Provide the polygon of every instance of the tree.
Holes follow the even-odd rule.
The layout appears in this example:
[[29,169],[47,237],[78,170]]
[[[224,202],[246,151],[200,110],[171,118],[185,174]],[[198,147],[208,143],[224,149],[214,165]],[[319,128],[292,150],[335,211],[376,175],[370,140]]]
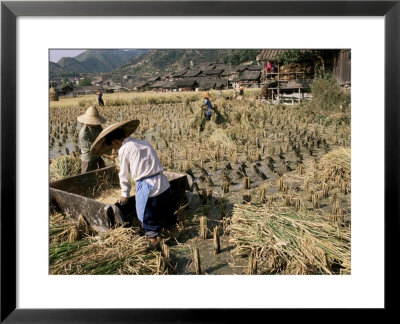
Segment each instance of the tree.
[[79,86],[90,86],[92,84],[92,80],[89,78],[86,77],[84,78],[83,79],[79,81]]

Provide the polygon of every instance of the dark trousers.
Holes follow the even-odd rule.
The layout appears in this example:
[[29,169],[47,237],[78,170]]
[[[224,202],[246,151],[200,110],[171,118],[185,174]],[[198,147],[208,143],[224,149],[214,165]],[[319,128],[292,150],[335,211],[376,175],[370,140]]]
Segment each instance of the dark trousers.
[[177,222],[177,217],[174,213],[172,202],[172,196],[171,187],[159,195],[148,199],[144,212],[143,223],[142,225],[147,237],[153,237],[157,236],[160,232],[162,228],[170,229],[175,227]]
[[211,119],[211,114],[205,114],[207,122],[208,121]]
[[104,160],[100,157],[100,158],[89,161],[81,161],[81,172],[82,174],[88,172],[96,170],[105,167],[105,164]]
[[99,106],[104,106],[104,102],[102,98],[99,98],[98,100]]

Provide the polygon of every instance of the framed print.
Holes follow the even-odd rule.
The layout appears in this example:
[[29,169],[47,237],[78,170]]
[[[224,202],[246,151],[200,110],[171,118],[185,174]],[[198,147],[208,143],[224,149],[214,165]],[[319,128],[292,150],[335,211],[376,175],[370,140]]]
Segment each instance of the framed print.
[[[331,308],[394,309],[393,293],[399,279],[394,274],[395,238],[399,233],[398,204],[399,114],[400,3],[396,1],[132,1],[119,2],[4,1],[1,7],[2,36],[1,127],[1,321],[6,323],[41,322],[234,322],[239,315],[265,316],[270,309]],[[88,253],[76,262],[56,262],[48,255],[53,246],[49,236],[49,199],[69,206],[68,215],[74,214],[73,205],[101,210],[108,224],[90,220],[86,214],[76,213],[76,218],[97,232],[124,221],[123,200],[105,204],[80,192],[70,192],[66,188],[78,185],[49,177],[55,158],[83,153],[76,122],[91,125],[93,115],[111,129],[129,115],[141,120],[137,134],[154,146],[166,171],[196,173],[192,178],[200,187],[196,195],[198,212],[189,225],[200,225],[200,236],[219,242],[219,229],[237,230],[229,240],[238,246],[254,246],[255,237],[245,236],[256,228],[272,234],[267,238],[275,241],[273,250],[251,249],[242,265],[229,260],[231,269],[242,269],[226,274],[206,258],[206,271],[196,261],[196,249],[183,252],[186,246],[170,247],[173,253],[182,252],[182,267],[193,266],[193,270],[182,275],[152,276],[147,274],[166,274],[166,247],[154,254],[151,265],[143,263],[143,270],[136,270],[132,264],[124,263],[125,271],[109,271],[113,266],[109,259],[87,266]],[[236,218],[244,219],[259,212],[246,206],[282,204],[279,214],[268,214],[268,218],[284,223],[287,207],[308,213],[311,209],[326,210],[335,217],[336,227],[319,233],[333,238],[330,246],[309,241],[316,237],[303,218],[290,219],[291,239],[300,238],[303,249],[315,253],[308,258],[292,262],[278,256],[291,254],[284,242],[289,237],[259,223],[243,229],[224,224],[224,217],[206,227],[210,200],[221,214],[228,208],[236,208]],[[296,84],[282,66],[299,57],[318,60],[318,70],[343,64],[342,84],[348,95],[343,97],[340,91],[333,98],[338,111],[336,128],[324,117],[317,117],[308,105],[306,86]],[[113,50],[112,60],[121,55],[157,53],[142,60],[133,58],[119,75],[67,75],[59,83],[48,73],[58,66],[51,56],[58,51],[79,50],[78,56],[88,49]],[[345,172],[331,179],[314,171],[307,181],[297,176],[312,165],[302,161],[333,148],[349,148],[348,159],[348,183]],[[211,61],[190,59],[184,72],[157,66],[157,72],[145,70],[146,79],[134,79],[139,67],[149,62],[165,60],[183,50],[209,57]],[[75,181],[101,187],[97,179],[99,172],[83,174],[77,171]],[[234,205],[224,206],[234,185],[250,191],[239,191]],[[251,124],[263,122],[246,112],[246,108],[268,120],[258,133]],[[297,100],[310,111],[302,117],[292,112]],[[274,61],[268,49],[289,50]],[[54,251],[72,255],[72,245],[61,245]],[[270,178],[270,188],[254,186],[264,177]],[[328,260],[316,251],[337,252],[336,257]],[[321,76],[321,93],[333,85]],[[320,269],[304,264],[320,257]],[[279,171],[296,172],[298,183]],[[277,103],[278,109],[264,110],[263,104]],[[220,63],[208,49],[220,49]],[[190,167],[181,156],[195,156]],[[205,184],[211,182],[219,187],[208,192]],[[326,97],[318,102],[319,107],[329,107]],[[234,140],[243,151],[228,148]],[[226,123],[227,118],[238,125],[236,130]],[[335,210],[334,197],[343,199]],[[210,140],[221,143],[205,147]],[[106,133],[104,143],[113,143]],[[175,138],[185,138],[175,147]],[[220,130],[211,129],[214,125],[223,125]],[[79,249],[87,240],[77,241]],[[83,235],[78,226],[74,235]],[[297,92],[287,92],[292,84]],[[153,133],[144,131],[153,128],[160,131]],[[150,108],[155,120],[144,109]],[[159,144],[167,153],[157,151]],[[146,234],[143,220],[137,216]],[[133,258],[133,250],[124,249]],[[112,173],[104,171],[104,179]]]

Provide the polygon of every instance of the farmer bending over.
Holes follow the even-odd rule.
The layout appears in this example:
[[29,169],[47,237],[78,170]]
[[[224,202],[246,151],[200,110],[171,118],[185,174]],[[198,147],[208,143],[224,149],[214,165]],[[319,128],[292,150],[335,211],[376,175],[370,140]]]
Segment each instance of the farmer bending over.
[[[103,130],[101,124],[105,123],[106,119],[99,114],[98,110],[94,107],[90,106],[83,115],[78,116],[77,120],[84,125],[82,125],[79,135],[79,145],[81,153],[81,174],[91,171],[99,169],[105,167],[105,164],[101,156],[95,156],[90,153],[91,146],[97,137],[101,132]],[[102,156],[111,160],[114,161],[114,157],[111,155],[103,154]]]
[[179,238],[179,233],[177,226],[177,218],[173,211],[172,200],[172,195],[169,182],[164,174],[161,164],[154,148],[146,141],[127,136],[133,133],[139,124],[139,120],[131,120],[114,124],[107,127],[98,137],[92,147],[91,152],[98,154],[111,148],[119,150],[118,154],[120,162],[120,170],[119,175],[122,192],[119,202],[122,206],[126,204],[130,195],[131,187],[130,175],[136,183],[136,211],[149,242],[149,247],[154,248],[159,243],[158,236],[164,227],[170,237]]

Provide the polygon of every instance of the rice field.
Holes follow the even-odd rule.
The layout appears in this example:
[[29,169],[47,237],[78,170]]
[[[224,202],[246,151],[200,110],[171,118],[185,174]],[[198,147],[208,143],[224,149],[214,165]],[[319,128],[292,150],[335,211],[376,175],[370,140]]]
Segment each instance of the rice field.
[[[233,99],[231,90],[223,91],[223,97],[211,91],[211,101],[215,109],[210,122],[206,121],[203,113],[201,92],[104,94],[105,107],[99,107],[100,114],[107,118],[106,125],[130,118],[137,118],[142,122],[133,136],[149,141],[156,150],[165,170],[187,174],[192,180],[192,191],[187,192],[189,204],[177,211],[181,236],[177,242],[166,239],[160,251],[147,251],[145,239],[136,228],[116,228],[102,235],[80,229],[65,216],[52,212],[50,216],[50,272],[54,274],[164,274],[168,273],[189,274],[351,274],[351,268],[351,153],[350,106],[330,105],[331,110],[318,109],[310,102],[290,106],[273,104],[256,100],[261,89],[246,89],[243,100]],[[53,180],[79,173],[80,167],[78,144],[79,124],[75,117],[84,113],[89,105],[96,105],[96,95],[77,98],[64,98],[50,102],[49,148],[50,152],[50,178]],[[112,199],[118,196],[118,189],[102,195],[101,199]]]

